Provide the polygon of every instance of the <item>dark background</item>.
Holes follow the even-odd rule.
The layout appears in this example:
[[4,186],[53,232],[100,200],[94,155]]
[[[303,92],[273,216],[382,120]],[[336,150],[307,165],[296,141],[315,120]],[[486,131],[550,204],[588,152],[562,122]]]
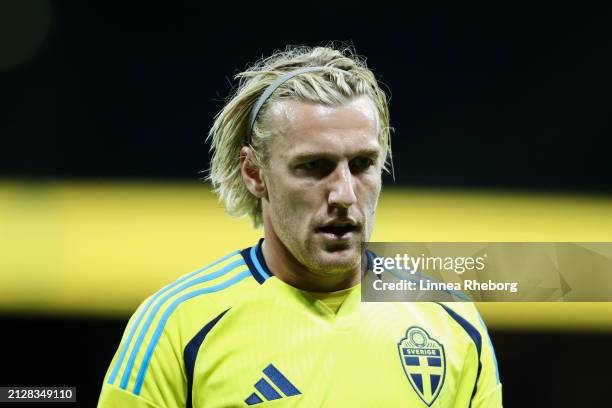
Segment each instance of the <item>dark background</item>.
[[231,87],[233,75],[250,63],[288,44],[319,45],[333,39],[353,44],[392,92],[391,107],[396,155],[396,183],[403,185],[591,190],[612,190],[612,168],[609,164],[612,94],[612,14],[609,7],[588,9],[574,4],[523,8],[498,5],[484,8],[431,9],[408,7],[404,10],[382,8],[375,13],[329,2],[323,8],[289,12],[284,16],[272,6],[260,13],[235,7],[224,10],[200,2],[152,4],[111,4],[104,2],[52,2],[14,2],[3,3],[3,46],[12,48],[41,43],[30,59],[3,69],[1,78],[2,100],[0,119],[3,148],[0,172],[4,176],[39,177],[195,178],[208,164],[208,148],[203,141],[211,121]]
[[[576,4],[547,6],[491,5],[483,8],[404,5],[404,9],[384,7],[380,2],[363,7],[331,3],[258,4],[253,6],[168,2],[159,5],[143,3],[8,1],[0,3],[0,178],[10,180],[98,179],[197,180],[208,165],[209,147],[204,140],[212,120],[232,86],[232,77],[248,64],[288,44],[320,45],[332,40],[352,43],[391,92],[395,181],[386,176],[387,185],[551,192],[565,191],[588,196],[612,194],[611,132],[612,12],[609,6],[590,8]],[[15,315],[3,311],[0,385],[75,385],[80,406],[95,406],[103,376],[128,318]],[[492,331],[505,390],[505,406],[609,406],[611,379],[606,362],[611,360],[612,334]]]

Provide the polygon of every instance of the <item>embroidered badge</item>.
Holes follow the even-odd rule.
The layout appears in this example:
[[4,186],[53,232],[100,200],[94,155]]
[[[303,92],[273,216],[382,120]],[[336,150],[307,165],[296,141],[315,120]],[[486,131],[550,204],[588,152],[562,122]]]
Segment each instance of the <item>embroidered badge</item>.
[[430,337],[428,333],[423,329],[419,327],[413,326],[406,331],[406,336],[399,341],[398,346],[399,354],[403,369],[411,385],[420,398],[430,407],[438,396],[442,388],[444,382],[446,369],[446,363],[444,349],[443,345],[436,340]]

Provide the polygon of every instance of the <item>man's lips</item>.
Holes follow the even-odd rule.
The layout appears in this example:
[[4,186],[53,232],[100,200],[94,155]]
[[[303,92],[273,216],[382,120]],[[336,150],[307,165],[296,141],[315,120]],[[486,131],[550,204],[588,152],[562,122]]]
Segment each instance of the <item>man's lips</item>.
[[329,223],[315,229],[316,232],[324,234],[337,239],[340,238],[347,238],[354,233],[358,233],[361,229],[360,226],[355,223]]

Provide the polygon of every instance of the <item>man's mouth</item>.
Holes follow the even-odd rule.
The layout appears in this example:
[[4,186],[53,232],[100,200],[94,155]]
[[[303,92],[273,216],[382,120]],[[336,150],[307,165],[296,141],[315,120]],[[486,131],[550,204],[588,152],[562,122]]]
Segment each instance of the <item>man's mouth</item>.
[[352,224],[331,224],[326,226],[320,227],[316,229],[316,232],[324,234],[327,237],[331,239],[347,239],[351,237],[355,233],[359,231],[359,226]]

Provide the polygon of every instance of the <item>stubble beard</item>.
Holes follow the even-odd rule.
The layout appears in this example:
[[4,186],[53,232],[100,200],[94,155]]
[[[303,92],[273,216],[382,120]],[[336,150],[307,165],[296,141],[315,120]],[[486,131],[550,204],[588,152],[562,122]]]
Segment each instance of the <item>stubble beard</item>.
[[[359,243],[353,242],[340,245],[336,244],[326,245],[317,234],[312,227],[305,227],[309,229],[309,233],[304,239],[299,238],[299,234],[289,229],[282,223],[274,223],[275,233],[286,248],[300,264],[302,264],[311,274],[324,277],[335,276],[350,273],[360,266],[361,262],[360,253]],[[349,251],[355,253],[344,260],[337,259],[339,256],[346,257],[338,252]],[[281,219],[285,215],[279,215]]]

